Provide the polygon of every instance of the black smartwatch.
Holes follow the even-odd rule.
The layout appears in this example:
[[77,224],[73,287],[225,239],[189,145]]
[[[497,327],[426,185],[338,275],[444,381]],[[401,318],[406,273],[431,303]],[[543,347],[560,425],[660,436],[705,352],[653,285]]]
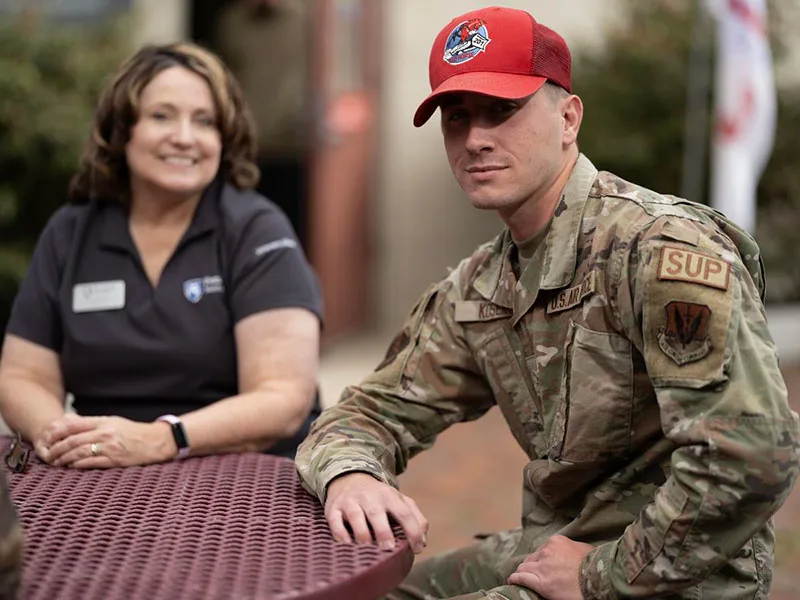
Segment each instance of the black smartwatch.
[[181,420],[173,414],[168,414],[160,417],[155,421],[161,421],[169,423],[171,428],[172,432],[178,451],[176,459],[182,459],[188,457],[190,452],[190,448],[188,438],[186,434],[185,428]]

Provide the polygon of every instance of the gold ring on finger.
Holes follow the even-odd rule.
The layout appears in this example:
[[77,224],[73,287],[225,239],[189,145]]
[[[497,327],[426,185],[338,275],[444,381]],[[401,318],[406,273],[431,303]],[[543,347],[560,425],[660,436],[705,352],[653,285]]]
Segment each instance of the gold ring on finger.
[[100,455],[100,448],[99,444],[95,443],[90,444],[91,455],[94,457]]

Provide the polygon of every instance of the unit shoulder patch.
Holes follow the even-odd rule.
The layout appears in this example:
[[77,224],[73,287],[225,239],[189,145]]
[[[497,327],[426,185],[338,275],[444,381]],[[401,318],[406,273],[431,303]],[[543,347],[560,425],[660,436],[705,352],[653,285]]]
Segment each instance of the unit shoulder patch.
[[666,280],[679,281],[701,285],[722,290],[728,290],[731,267],[729,263],[721,259],[699,252],[675,246],[667,245],[662,247],[658,266],[657,276],[659,280]]
[[665,305],[666,315],[666,323],[664,327],[660,328],[657,337],[659,346],[665,354],[680,366],[703,359],[711,352],[712,348],[709,333],[709,326],[712,315],[711,309],[705,305],[687,302],[673,301]]

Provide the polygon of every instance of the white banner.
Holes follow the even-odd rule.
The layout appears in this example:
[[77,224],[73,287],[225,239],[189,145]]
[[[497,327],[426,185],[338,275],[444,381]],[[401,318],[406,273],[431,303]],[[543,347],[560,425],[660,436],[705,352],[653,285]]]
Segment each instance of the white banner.
[[711,204],[749,232],[755,229],[757,184],[772,152],[776,122],[777,105],[771,53],[768,41],[766,0],[707,0],[710,11],[716,17],[718,24],[718,45],[715,90],[715,123],[711,165]]

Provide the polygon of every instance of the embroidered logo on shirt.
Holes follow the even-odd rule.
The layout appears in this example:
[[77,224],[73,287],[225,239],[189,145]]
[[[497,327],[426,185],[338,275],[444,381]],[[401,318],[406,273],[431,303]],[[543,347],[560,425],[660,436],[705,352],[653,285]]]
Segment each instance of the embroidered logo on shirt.
[[224,292],[224,285],[221,276],[216,275],[214,276],[209,276],[187,280],[183,284],[183,293],[185,298],[189,301],[196,304],[207,294],[218,293]]
[[658,331],[658,342],[661,349],[667,356],[680,366],[700,360],[705,357],[711,352],[712,348],[708,333],[711,311],[709,306],[687,302],[673,301],[666,304],[666,325]]
[[661,251],[658,273],[658,279],[680,281],[698,284],[717,289],[727,290],[729,284],[730,266],[728,262],[698,252],[671,246],[664,246]]
[[546,312],[550,314],[570,309],[580,304],[586,297],[594,292],[596,288],[595,283],[595,272],[591,271],[579,285],[566,289],[555,295],[549,303]]
[[254,251],[255,256],[260,256],[275,251],[282,248],[297,248],[297,242],[290,238],[281,238],[281,239],[273,241],[258,247]]

